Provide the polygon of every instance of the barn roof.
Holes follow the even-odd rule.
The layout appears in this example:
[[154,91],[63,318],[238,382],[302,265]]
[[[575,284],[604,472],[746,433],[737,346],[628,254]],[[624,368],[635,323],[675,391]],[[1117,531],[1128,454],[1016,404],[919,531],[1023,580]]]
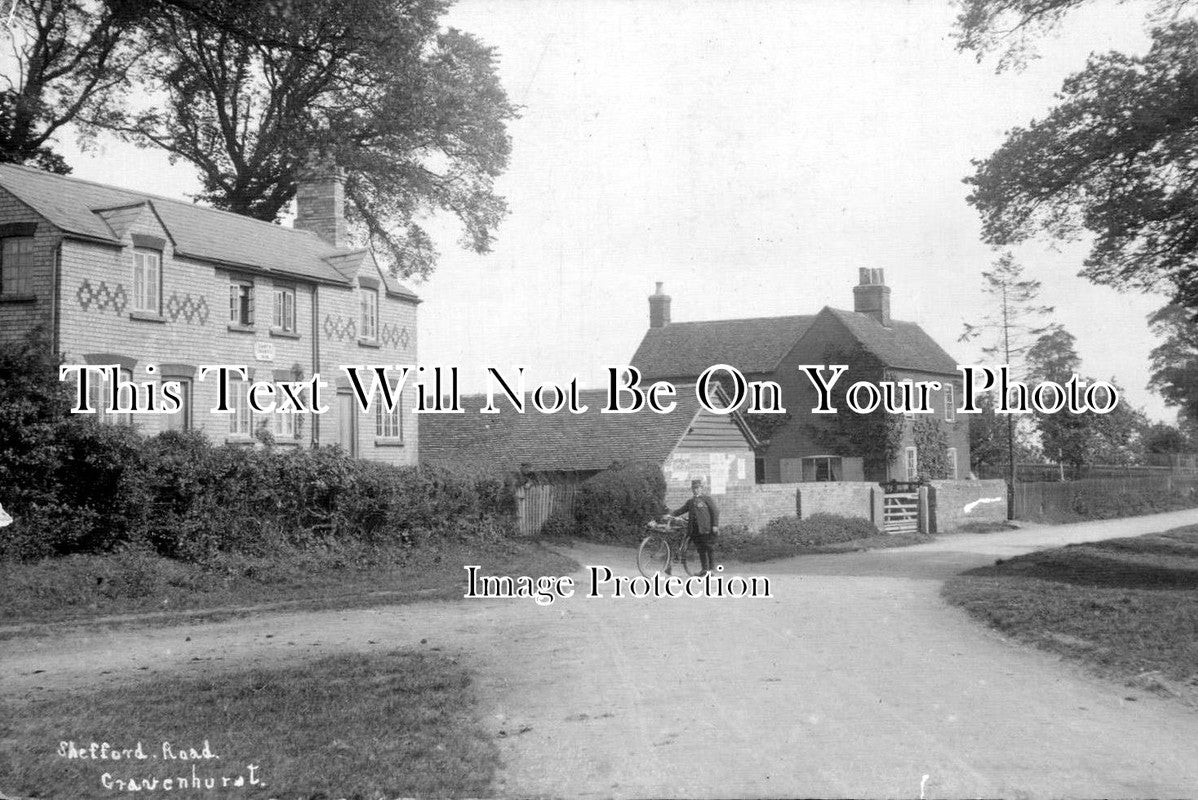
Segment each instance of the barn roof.
[[710,321],[672,323],[647,331],[631,362],[646,380],[673,377],[696,377],[713,364],[728,364],[747,374],[772,372],[811,324],[814,316],[784,316]]

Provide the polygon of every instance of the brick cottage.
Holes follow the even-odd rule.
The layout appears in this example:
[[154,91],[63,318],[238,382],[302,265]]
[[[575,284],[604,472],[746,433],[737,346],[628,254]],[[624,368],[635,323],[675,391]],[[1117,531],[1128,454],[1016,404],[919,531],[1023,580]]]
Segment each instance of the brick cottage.
[[[11,347],[39,326],[68,364],[119,365],[121,379],[139,385],[179,381],[183,408],[176,414],[99,413],[101,422],[136,425],[148,435],[172,428],[201,430],[211,441],[249,444],[267,430],[282,447],[339,444],[352,455],[399,464],[416,464],[417,430],[409,414],[415,403],[415,387],[408,387],[394,412],[360,412],[340,365],[416,363],[418,297],[379,267],[369,250],[348,248],[344,211],[344,176],[336,168],[316,166],[304,171],[297,195],[297,218],[290,228],[183,202],[11,165],[0,165],[0,346]],[[230,381],[231,413],[214,413],[220,384],[214,373],[201,380],[200,365],[245,365],[247,381],[302,381],[317,373],[332,385],[320,400],[331,409],[326,414],[256,413],[248,406],[245,381]],[[91,395],[99,406],[110,388],[98,384]],[[126,403],[133,388],[120,390]]]

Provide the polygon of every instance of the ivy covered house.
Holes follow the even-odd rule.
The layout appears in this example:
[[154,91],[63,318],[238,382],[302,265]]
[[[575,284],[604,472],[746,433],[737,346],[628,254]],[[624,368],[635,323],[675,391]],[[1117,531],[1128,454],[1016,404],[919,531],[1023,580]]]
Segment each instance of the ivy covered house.
[[[649,298],[651,324],[630,363],[640,371],[645,384],[658,379],[691,384],[708,367],[721,363],[736,367],[748,380],[768,380],[779,384],[786,415],[744,415],[760,443],[755,455],[757,482],[848,481],[879,481],[969,477],[968,416],[957,414],[962,388],[956,361],[917,324],[891,318],[890,292],[881,269],[861,269],[852,311],[827,307],[811,315],[672,323],[671,300],[659,287]],[[853,414],[845,405],[844,390],[857,381],[938,381],[944,388],[930,393],[932,413],[905,415],[879,411],[866,415]],[[811,364],[848,364],[832,392],[836,415],[811,414],[819,399],[814,386],[798,367]]]

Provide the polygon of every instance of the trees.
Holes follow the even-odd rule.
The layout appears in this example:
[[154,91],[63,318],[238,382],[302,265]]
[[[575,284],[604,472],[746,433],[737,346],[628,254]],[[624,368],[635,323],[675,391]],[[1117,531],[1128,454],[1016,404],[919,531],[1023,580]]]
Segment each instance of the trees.
[[[496,77],[493,51],[468,34],[441,26],[446,0],[265,0],[251,4],[226,0],[17,0],[19,17],[31,40],[45,44],[22,50],[25,78],[0,107],[0,142],[7,159],[65,170],[67,165],[47,145],[62,126],[75,121],[87,137],[109,130],[139,145],[160,149],[198,169],[203,189],[200,198],[219,207],[274,222],[294,197],[298,174],[308,159],[333,160],[345,171],[350,226],[400,275],[427,275],[435,267],[436,248],[417,220],[430,212],[448,211],[463,225],[462,245],[486,253],[507,205],[494,191],[494,179],[506,169],[511,147],[505,124],[517,114]],[[149,102],[134,106],[121,100],[134,92],[144,94]]]
[[11,20],[6,30],[10,52],[6,54],[10,66],[0,78],[5,83],[0,91],[0,162],[29,163],[51,172],[66,173],[71,169],[53,146],[56,133],[85,114],[103,114],[116,102],[121,89],[127,86],[128,72],[142,52],[130,30],[140,16],[136,3],[107,4],[98,0],[16,0],[11,4]]
[[[1010,130],[1005,141],[990,157],[974,162],[975,172],[965,180],[974,188],[967,199],[981,214],[985,241],[1004,247],[1040,235],[1069,240],[1091,235],[1092,244],[1081,274],[1097,283],[1126,288],[1167,292],[1189,308],[1198,308],[1198,219],[1193,210],[1198,199],[1198,162],[1192,157],[1198,130],[1198,21],[1180,18],[1153,30],[1151,50],[1141,57],[1114,52],[1092,55],[1085,68],[1065,81],[1056,106],[1044,118]],[[959,47],[983,54],[1006,45],[999,67],[1018,62],[1034,33],[1052,25],[1086,0],[965,0],[958,22]],[[1176,0],[1165,5],[1179,7],[1186,3]]]
[[[965,323],[960,342],[972,341],[984,336],[993,337],[990,344],[982,348],[990,356],[1001,356],[1003,363],[1010,366],[1014,377],[1022,379],[1024,357],[1033,344],[1033,338],[1051,334],[1061,328],[1055,323],[1044,323],[1043,318],[1051,314],[1054,309],[1037,303],[1041,285],[1039,281],[1024,277],[1022,266],[1017,263],[1009,251],[998,258],[991,270],[983,272],[984,286],[983,292],[993,298],[998,306],[978,324]],[[1009,487],[1008,516],[1013,516],[1013,496],[1010,492],[1016,479],[1016,418],[1010,414],[1007,418],[1007,451]]]
[[1159,393],[1167,403],[1178,408],[1180,420],[1192,425],[1198,422],[1198,327],[1194,324],[1191,313],[1177,304],[1169,304],[1149,317],[1149,324],[1152,332],[1164,340],[1150,353],[1151,375],[1149,388]]
[[[1035,423],[1045,457],[1077,467],[1096,463],[1109,464],[1130,464],[1138,457],[1141,433],[1149,424],[1141,411],[1122,402],[1107,414],[1087,413],[1073,414],[1064,409],[1054,413],[1035,413]],[[1075,338],[1061,327],[1040,337],[1027,353],[1029,378],[1039,381],[1052,381],[1062,385],[1078,372],[1081,362],[1074,346]]]

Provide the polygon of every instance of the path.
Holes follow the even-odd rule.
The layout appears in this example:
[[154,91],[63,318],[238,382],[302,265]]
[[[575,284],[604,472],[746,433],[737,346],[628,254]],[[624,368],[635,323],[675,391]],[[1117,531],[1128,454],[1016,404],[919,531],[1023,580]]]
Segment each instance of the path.
[[[497,791],[519,797],[761,796],[894,797],[1024,796],[1191,797],[1198,795],[1198,712],[1089,676],[1077,667],[999,637],[938,600],[940,580],[958,570],[1042,546],[1154,531],[1198,521],[1198,510],[1148,518],[969,536],[954,536],[902,550],[791,559],[755,571],[771,576],[773,600],[624,600],[577,597],[542,608],[527,600],[432,603],[381,609],[285,614],[175,628],[89,632],[1,642],[0,671],[5,694],[29,694],[147,673],[199,671],[334,652],[426,645],[458,650],[478,674],[488,725],[499,735],[505,764]],[[609,565],[618,574],[634,571],[629,550],[588,547],[574,553],[584,563]]]

